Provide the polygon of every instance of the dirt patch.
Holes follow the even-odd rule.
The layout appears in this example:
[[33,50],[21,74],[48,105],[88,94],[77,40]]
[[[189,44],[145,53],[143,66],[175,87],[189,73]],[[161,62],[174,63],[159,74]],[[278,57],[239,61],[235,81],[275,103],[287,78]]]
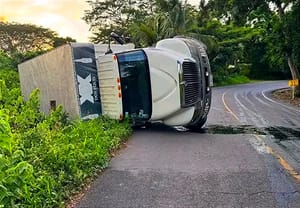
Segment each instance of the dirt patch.
[[292,98],[292,93],[291,89],[280,89],[282,90],[278,90],[273,92],[273,96],[274,98],[286,103],[288,103],[297,107],[300,107],[300,99],[299,97],[294,99],[295,100],[290,99]]

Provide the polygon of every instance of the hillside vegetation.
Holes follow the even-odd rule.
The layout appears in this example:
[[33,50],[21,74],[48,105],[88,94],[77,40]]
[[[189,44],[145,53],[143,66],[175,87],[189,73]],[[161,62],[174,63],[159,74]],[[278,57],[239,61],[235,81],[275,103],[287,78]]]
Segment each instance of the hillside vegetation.
[[[259,0],[253,1],[231,0],[199,0],[197,6],[190,5],[184,0],[139,0],[135,1],[125,0],[103,0],[99,1],[88,1],[90,9],[85,11],[84,19],[90,26],[92,33],[91,42],[107,42],[107,36],[113,31],[128,38],[138,46],[151,46],[159,40],[176,36],[190,36],[202,41],[207,45],[209,57],[211,64],[215,85],[222,85],[249,82],[247,78],[259,80],[274,79],[300,79],[299,69],[300,63],[300,35],[300,0]],[[300,96],[300,87],[296,92],[296,96]]]
[[131,133],[130,127],[126,121],[122,123],[102,117],[94,120],[86,121],[70,121],[61,106],[46,116],[39,111],[39,90],[34,90],[26,103],[21,95],[17,72],[13,67],[13,60],[4,54],[1,54],[0,81],[0,207],[58,207],[63,206],[66,199],[79,190],[85,179],[92,176],[108,165],[111,151],[115,150]]

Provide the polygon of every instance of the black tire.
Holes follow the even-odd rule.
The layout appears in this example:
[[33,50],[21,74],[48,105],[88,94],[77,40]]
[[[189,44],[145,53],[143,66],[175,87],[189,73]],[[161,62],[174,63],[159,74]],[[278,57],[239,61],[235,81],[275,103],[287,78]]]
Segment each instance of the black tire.
[[144,122],[134,122],[136,123],[132,124],[132,128],[135,129],[146,128],[147,129],[152,127],[152,123],[150,122],[146,122],[148,121]]
[[144,124],[145,128],[147,128],[148,129],[152,127],[152,123],[150,122],[145,122],[145,126]]
[[192,131],[201,131],[202,129],[202,128],[206,122],[207,121],[207,117],[205,117],[201,119],[195,124],[193,125],[184,126],[187,128]]

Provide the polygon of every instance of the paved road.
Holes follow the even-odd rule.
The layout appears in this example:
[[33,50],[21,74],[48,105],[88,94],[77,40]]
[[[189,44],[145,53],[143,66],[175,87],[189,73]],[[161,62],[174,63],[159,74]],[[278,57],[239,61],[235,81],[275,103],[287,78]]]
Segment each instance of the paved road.
[[[267,82],[259,84],[251,84],[227,87],[219,88],[215,89],[214,94],[212,108],[208,122],[210,129],[223,131],[231,133],[237,133],[241,132],[253,134],[267,134],[263,141],[266,143],[281,155],[300,173],[300,106],[296,108],[272,99],[271,92],[276,89],[288,87],[286,81],[279,81],[275,82]],[[234,126],[234,128],[229,127]]]
[[132,208],[151,207],[155,208],[159,207],[168,208],[231,207],[299,207],[300,201],[300,179],[298,173],[299,164],[297,160],[300,121],[299,116],[299,110],[270,99],[268,91],[286,86],[285,82],[269,82],[264,83],[221,88],[215,88],[213,92],[213,103],[206,129],[198,133],[156,125],[149,129],[142,129],[135,131],[124,150],[112,160],[109,168],[98,178],[85,195],[77,207],[102,207],[107,208],[128,207]]

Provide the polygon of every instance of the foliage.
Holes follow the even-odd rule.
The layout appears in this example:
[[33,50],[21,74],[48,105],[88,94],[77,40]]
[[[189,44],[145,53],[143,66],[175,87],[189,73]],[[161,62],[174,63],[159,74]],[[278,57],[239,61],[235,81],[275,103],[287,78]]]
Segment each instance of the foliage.
[[87,10],[83,19],[89,24],[91,25],[91,30],[94,36],[90,39],[94,42],[101,43],[107,42],[109,36],[111,32],[115,32],[119,34],[126,34],[126,29],[128,26],[130,21],[135,20],[142,19],[149,14],[150,14],[153,9],[153,0],[138,0],[134,1],[128,0],[101,0],[99,1],[87,1],[91,7],[91,10]]
[[[121,1],[104,0],[100,1],[89,1],[91,9],[87,11],[84,18],[91,27],[94,35],[92,40],[96,42],[105,42],[111,31],[115,30],[119,34],[129,35],[134,43],[139,47],[151,46],[161,39],[172,37],[179,35],[190,36],[200,40],[207,45],[213,71],[215,77],[223,77],[223,74],[235,75],[236,71],[232,74],[227,68],[231,65],[236,65],[239,63],[248,64],[250,72],[247,76],[256,79],[286,79],[290,77],[289,72],[289,68],[294,77],[299,77],[298,74],[300,52],[299,47],[299,35],[300,31],[299,22],[299,13],[300,4],[299,0],[258,0],[254,1],[232,0],[225,1],[221,0],[199,1],[199,7],[197,8],[186,3],[186,1],[172,0],[151,0],[148,4],[143,1]],[[138,4],[145,5],[141,9],[137,6]]]
[[231,75],[231,76],[221,79],[217,82],[217,86],[223,86],[230,85],[243,84],[251,82],[249,81],[251,80],[247,77],[242,75]]
[[52,47],[53,42],[52,38],[56,35],[55,32],[45,28],[39,27],[32,25],[24,24],[8,23],[0,22],[0,40],[1,50],[11,54],[17,52],[24,52],[31,51],[46,50]]
[[13,59],[7,54],[0,50],[0,68],[1,70],[6,69],[12,69],[13,67]]
[[[18,74],[15,69],[14,63],[15,63],[13,59],[4,53],[0,51],[0,78],[3,82],[5,79],[6,85],[9,89],[13,89],[14,88],[19,87],[19,81],[18,83],[19,77],[18,79]],[[1,92],[1,87],[0,90]]]
[[168,24],[168,19],[166,15],[161,13],[154,16],[150,16],[146,18],[144,22],[138,23],[134,23],[129,26],[128,32],[131,34],[132,40],[135,44],[144,47],[151,46],[157,42],[158,41],[165,38],[171,37],[172,32],[171,29]]
[[[259,30],[246,26],[237,27],[233,24],[225,25],[218,20],[213,18],[211,4],[204,1],[200,1],[199,10],[183,1],[175,0],[158,0],[152,1],[139,12],[148,15],[144,18],[138,18],[132,14],[127,13],[129,7],[127,1],[118,2],[119,7],[116,7],[117,1],[106,0],[106,1],[89,2],[92,8],[86,14],[84,18],[91,26],[92,31],[97,30],[94,34],[93,41],[99,42],[104,42],[108,37],[110,32],[116,27],[119,34],[129,35],[136,46],[141,47],[151,46],[161,39],[173,37],[178,35],[183,36],[189,36],[202,41],[208,46],[208,51],[212,66],[213,72],[217,77],[222,77],[222,71],[231,76],[230,71],[226,71],[229,65],[236,65],[238,62],[243,63],[250,63],[245,50],[247,45],[251,45],[253,38],[257,40],[261,33]],[[113,12],[116,8],[120,8],[117,13]],[[114,14],[112,21],[109,16]],[[107,22],[111,23],[110,26],[106,25]],[[134,7],[136,12],[138,7]],[[142,1],[133,1],[136,3]],[[229,76],[225,76],[227,79]]]
[[191,35],[195,33],[194,28],[196,16],[196,10],[188,4],[184,4],[180,1],[176,0],[172,1],[158,0],[157,3],[156,13],[150,15],[142,21],[134,21],[130,23],[127,32],[131,36],[133,41],[136,45],[143,46],[151,46],[161,39],[173,37],[179,35]]
[[76,40],[70,37],[62,37],[56,36],[54,37],[53,38],[53,47],[55,48],[63,45],[67,43],[77,42],[76,41]]
[[[39,90],[34,90],[26,103],[21,95],[16,71],[12,69],[0,69],[0,74],[8,76],[1,76],[0,81],[0,207],[59,207],[63,206],[66,199],[79,190],[85,179],[96,174],[98,170],[106,167],[110,157],[110,153],[120,145],[123,139],[127,137],[131,132],[127,122],[120,123],[117,121],[103,117],[88,121],[69,121],[66,114],[60,106],[46,116],[39,111]],[[9,67],[9,63],[4,65]],[[15,82],[10,81],[16,79]]]
[[[265,0],[251,1],[231,0],[226,2],[227,7],[225,10],[222,8],[213,8],[216,10],[236,25],[252,25],[250,27],[262,29],[263,32],[261,38],[262,46],[265,51],[264,51],[261,62],[266,61],[269,63],[269,70],[272,75],[281,72],[280,74],[286,74],[285,72],[289,69],[291,74],[288,78],[300,79],[299,64],[298,58],[300,53],[298,44],[300,40],[299,35],[300,30],[299,23],[299,14],[300,0]],[[300,96],[300,86],[299,89],[295,91],[296,95]],[[221,0],[212,0],[216,5]]]
[[[18,64],[44,53],[49,50],[64,44],[72,42],[76,42],[77,41],[69,37],[64,38],[57,35],[57,33],[49,29],[41,27],[35,25],[14,23],[8,23],[0,22],[0,72],[2,76],[6,76],[3,70],[6,69],[13,69],[17,70]],[[11,82],[12,80],[8,79],[4,80]],[[8,73],[12,72],[6,71]],[[12,79],[15,81],[17,79]]]
[[1,50],[10,55],[35,52],[40,51],[46,51],[54,47],[64,44],[68,42],[74,42],[75,40],[69,37],[65,38],[59,37],[57,33],[49,29],[34,25],[29,24],[9,23],[0,22],[0,50]]

